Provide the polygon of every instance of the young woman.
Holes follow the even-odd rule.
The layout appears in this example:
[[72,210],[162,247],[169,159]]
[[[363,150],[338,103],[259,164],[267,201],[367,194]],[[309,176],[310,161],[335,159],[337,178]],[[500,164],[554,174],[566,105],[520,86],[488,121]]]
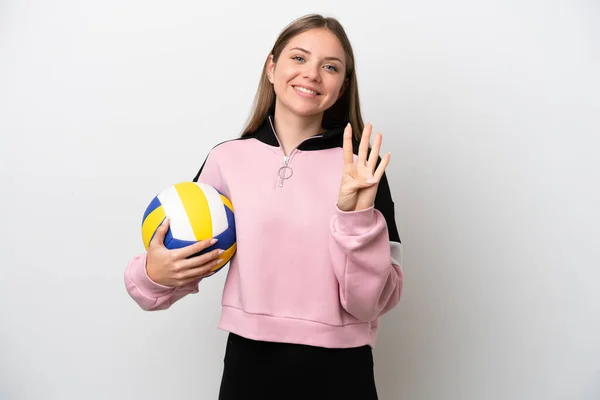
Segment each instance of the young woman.
[[[394,218],[394,207],[385,173],[391,155],[378,156],[383,136],[376,134],[370,149],[371,125],[362,126],[353,51],[344,30],[337,20],[310,14],[293,22],[279,36],[265,63],[252,115],[241,137],[221,143],[211,150],[194,180],[212,185],[228,197],[235,206],[237,251],[230,264],[223,295],[220,328],[229,332],[219,399],[376,399],[372,353],[380,317],[398,303],[402,289],[401,246]],[[168,219],[159,229],[146,254],[140,254],[129,263],[125,273],[126,286],[133,299],[145,310],[164,310],[186,295],[198,292],[198,284],[218,262],[218,251],[187,258],[210,245],[210,240],[181,249],[168,251],[162,243],[169,226]]]

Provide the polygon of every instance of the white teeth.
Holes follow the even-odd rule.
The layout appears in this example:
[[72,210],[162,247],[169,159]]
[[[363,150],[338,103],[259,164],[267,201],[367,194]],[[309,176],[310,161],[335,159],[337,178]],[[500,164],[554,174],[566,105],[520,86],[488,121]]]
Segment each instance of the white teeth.
[[296,86],[295,89],[302,92],[309,94],[317,95],[318,93],[314,91],[304,88],[305,87]]

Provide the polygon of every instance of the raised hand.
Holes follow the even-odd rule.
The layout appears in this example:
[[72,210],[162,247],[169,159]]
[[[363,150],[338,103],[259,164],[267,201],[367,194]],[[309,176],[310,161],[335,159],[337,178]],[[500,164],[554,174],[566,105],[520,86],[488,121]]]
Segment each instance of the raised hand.
[[178,249],[167,249],[164,245],[164,239],[169,227],[168,217],[158,228],[149,245],[147,254],[146,267],[147,274],[150,279],[159,284],[170,287],[180,287],[192,282],[198,281],[202,278],[211,274],[211,270],[224,261],[217,257],[224,252],[219,249],[197,256],[195,254],[211,246],[216,243],[216,239],[209,239]]
[[377,163],[382,141],[382,137],[381,133],[376,133],[373,146],[369,154],[370,137],[372,130],[372,124],[367,124],[364,129],[359,147],[357,162],[354,161],[352,142],[352,129],[349,123],[344,131],[343,146],[343,156],[344,164],[339,196],[337,205],[340,210],[345,211],[358,211],[366,209],[373,206],[379,182],[382,177],[390,159],[390,153],[386,153],[377,167]]

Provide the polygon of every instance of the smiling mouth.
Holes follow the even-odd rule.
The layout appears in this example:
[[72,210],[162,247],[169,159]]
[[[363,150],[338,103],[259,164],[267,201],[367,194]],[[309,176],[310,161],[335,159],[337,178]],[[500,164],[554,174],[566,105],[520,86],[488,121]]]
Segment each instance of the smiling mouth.
[[301,86],[293,86],[295,90],[296,90],[303,93],[313,95],[318,95],[321,94],[317,92],[303,87]]

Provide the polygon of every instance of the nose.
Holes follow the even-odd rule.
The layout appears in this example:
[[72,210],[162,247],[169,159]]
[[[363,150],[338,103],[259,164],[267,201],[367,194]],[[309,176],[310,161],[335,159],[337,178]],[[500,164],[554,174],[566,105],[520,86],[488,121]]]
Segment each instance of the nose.
[[315,64],[307,63],[304,72],[304,77],[311,80],[318,82],[320,81],[320,70],[319,66]]

